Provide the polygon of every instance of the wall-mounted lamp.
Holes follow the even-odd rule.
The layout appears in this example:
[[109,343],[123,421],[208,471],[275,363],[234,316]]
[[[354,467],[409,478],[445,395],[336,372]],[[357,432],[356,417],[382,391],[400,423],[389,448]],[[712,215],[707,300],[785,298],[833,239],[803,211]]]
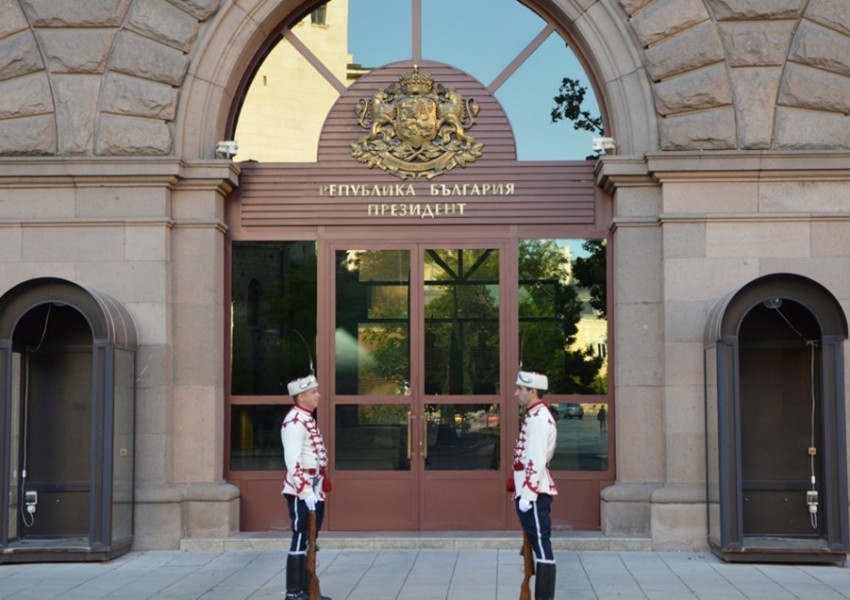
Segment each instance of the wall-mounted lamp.
[[603,154],[616,148],[616,140],[612,137],[593,137],[592,140],[592,151]]
[[783,303],[783,299],[779,297],[772,297],[774,298],[768,298],[761,303],[767,308],[772,309],[777,309],[781,307]]
[[238,149],[238,142],[234,140],[228,141],[220,141],[216,143],[215,150],[217,155],[230,159],[237,155]]

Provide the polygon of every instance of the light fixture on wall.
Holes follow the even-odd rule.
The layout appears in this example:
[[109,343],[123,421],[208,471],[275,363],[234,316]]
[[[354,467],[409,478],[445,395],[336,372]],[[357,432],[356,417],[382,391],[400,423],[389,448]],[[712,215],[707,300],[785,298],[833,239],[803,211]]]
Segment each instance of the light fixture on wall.
[[612,137],[592,137],[592,150],[595,152],[604,154],[609,151],[616,149],[616,140]]
[[238,149],[238,142],[234,140],[227,141],[220,141],[216,143],[215,150],[217,155],[223,155],[225,158],[230,159],[237,155]]
[[781,307],[783,303],[783,299],[779,297],[773,297],[765,300],[761,303],[767,308],[772,309],[777,309]]

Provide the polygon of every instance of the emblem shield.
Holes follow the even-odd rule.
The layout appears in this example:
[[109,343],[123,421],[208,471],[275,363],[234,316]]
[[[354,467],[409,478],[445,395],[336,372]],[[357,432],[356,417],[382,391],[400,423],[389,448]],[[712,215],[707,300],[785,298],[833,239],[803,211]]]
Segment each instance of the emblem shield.
[[397,104],[396,131],[397,135],[412,147],[418,149],[434,139],[437,133],[437,102],[429,97],[413,96],[402,100]]
[[377,92],[370,98],[361,98],[355,108],[359,125],[370,132],[351,146],[351,156],[371,168],[376,166],[403,179],[410,177],[430,179],[457,166],[465,167],[481,156],[483,145],[464,131],[476,123],[479,107],[473,99],[465,99],[456,90],[435,84],[430,74],[421,72],[415,64],[413,71],[400,78],[398,87],[394,84]]

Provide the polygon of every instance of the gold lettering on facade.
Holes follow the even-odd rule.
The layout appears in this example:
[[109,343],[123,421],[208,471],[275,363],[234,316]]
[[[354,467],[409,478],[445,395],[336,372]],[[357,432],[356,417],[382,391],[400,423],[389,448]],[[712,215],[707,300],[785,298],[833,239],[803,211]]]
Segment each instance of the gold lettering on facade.
[[[381,184],[323,184],[319,186],[319,196],[334,197],[400,197],[417,196],[418,192],[412,183],[400,183],[391,185]],[[421,193],[432,196],[512,196],[516,194],[515,183],[509,182],[507,183],[467,183],[450,185],[431,183],[426,190],[419,189]]]
[[402,203],[383,203],[379,204],[367,204],[367,216],[374,217],[419,217],[420,219],[456,216],[464,216],[467,203],[412,203],[408,204]]
[[361,98],[355,108],[359,124],[370,132],[351,146],[351,156],[370,168],[377,167],[401,178],[430,179],[457,166],[464,167],[481,156],[483,145],[464,131],[475,124],[479,106],[473,99],[465,99],[456,91],[434,83],[431,75],[414,67],[413,71],[399,78],[399,87],[394,84],[377,92],[369,99]]

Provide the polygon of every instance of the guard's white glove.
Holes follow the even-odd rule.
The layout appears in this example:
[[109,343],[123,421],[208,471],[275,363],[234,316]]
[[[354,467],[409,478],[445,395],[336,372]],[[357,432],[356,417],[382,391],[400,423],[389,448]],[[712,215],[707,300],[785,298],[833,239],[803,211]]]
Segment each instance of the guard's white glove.
[[310,496],[304,499],[305,504],[310,512],[315,512],[316,507],[318,500],[317,496],[315,494],[311,494]]
[[519,499],[518,507],[521,512],[528,512],[532,507],[532,502],[523,498]]

